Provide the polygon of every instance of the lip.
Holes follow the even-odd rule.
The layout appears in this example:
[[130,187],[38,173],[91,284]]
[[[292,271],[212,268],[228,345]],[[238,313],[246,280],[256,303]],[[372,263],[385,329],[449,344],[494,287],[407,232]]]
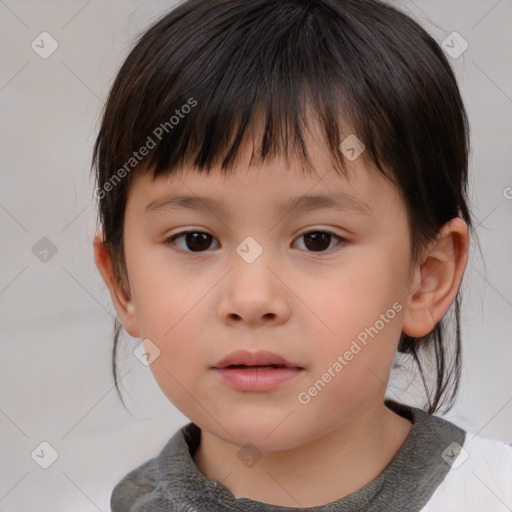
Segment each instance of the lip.
[[234,389],[241,391],[256,392],[264,392],[274,390],[287,381],[294,378],[302,373],[303,369],[296,367],[282,367],[278,368],[258,367],[244,369],[228,368],[214,368],[214,371],[220,375],[224,382],[226,384]]
[[301,366],[293,362],[288,361],[283,357],[269,351],[263,350],[256,352],[252,352],[244,350],[238,350],[233,352],[213,365],[213,368],[224,368],[228,366],[238,365],[251,366],[260,366],[277,365],[292,368],[302,368]]
[[227,385],[237,390],[244,391],[263,392],[275,389],[287,381],[301,374],[304,368],[295,363],[288,361],[283,357],[268,351],[251,352],[240,350],[232,353],[215,364],[212,368],[223,380]]

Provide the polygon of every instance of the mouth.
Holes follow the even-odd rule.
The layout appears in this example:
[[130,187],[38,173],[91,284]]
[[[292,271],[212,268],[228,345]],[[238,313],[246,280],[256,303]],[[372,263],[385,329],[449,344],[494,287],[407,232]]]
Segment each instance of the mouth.
[[290,368],[303,369],[303,367],[296,363],[292,362],[277,354],[268,351],[248,352],[250,351],[239,350],[230,354],[216,363],[213,367],[215,369],[242,369],[271,369]]
[[267,351],[262,351],[254,353],[246,351],[238,351],[231,354],[218,362],[212,368],[219,376],[224,383],[233,389],[244,392],[266,392],[278,389],[284,384],[293,380],[299,376],[304,371],[303,367],[293,362],[289,361],[278,355]]

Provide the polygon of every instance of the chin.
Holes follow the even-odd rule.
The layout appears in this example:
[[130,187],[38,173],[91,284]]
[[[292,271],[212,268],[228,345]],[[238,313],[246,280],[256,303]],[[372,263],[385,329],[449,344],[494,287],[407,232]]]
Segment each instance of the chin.
[[308,441],[308,436],[306,432],[301,431],[296,423],[297,417],[294,422],[291,417],[283,422],[285,416],[281,415],[277,421],[273,416],[267,419],[246,417],[232,420],[227,423],[229,434],[217,425],[213,425],[214,429],[213,432],[227,442],[242,449],[249,444],[254,446],[253,450],[261,452],[271,452],[289,450],[297,447]]

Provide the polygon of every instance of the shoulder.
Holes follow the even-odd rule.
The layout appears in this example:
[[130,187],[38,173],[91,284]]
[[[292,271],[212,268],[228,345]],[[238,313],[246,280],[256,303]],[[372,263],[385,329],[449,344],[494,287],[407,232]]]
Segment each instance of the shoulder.
[[188,437],[192,436],[190,442],[197,441],[198,434],[197,427],[190,423],[176,432],[165,445],[157,456],[141,464],[124,476],[115,486],[112,491],[110,501],[111,512],[172,512],[179,509],[176,500],[169,491],[169,485],[173,483],[173,489],[178,490],[179,497],[187,493],[182,490],[183,473],[193,464],[189,451]]
[[[162,506],[166,505],[165,500],[165,496],[161,489],[156,464],[156,458],[152,458],[131,471],[116,484],[112,492],[111,497],[110,504],[112,512],[137,512],[144,509],[144,506],[150,499],[153,504],[160,501]],[[156,512],[160,509],[155,508],[154,511]],[[160,510],[167,510],[167,508],[163,508]]]
[[449,471],[422,511],[429,512],[450,512],[462,510],[466,512],[506,512],[512,510],[512,445],[501,441],[483,438],[467,432],[462,446],[456,442],[449,444],[442,453],[442,457],[449,467]]

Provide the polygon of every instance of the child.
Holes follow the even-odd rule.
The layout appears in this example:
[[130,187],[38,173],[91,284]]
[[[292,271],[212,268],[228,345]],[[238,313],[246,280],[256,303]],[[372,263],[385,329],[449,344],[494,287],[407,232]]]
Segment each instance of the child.
[[[113,512],[314,510],[319,511],[512,511],[512,447],[504,442],[482,439],[433,414],[454,404],[460,374],[459,289],[466,265],[472,217],[467,201],[469,135],[465,109],[451,67],[437,43],[415,22],[395,8],[375,0],[187,0],[145,31],[121,68],[108,98],[94,152],[101,228],[94,241],[95,261],[108,287],[120,320],[115,325],[113,370],[120,327],[143,342],[142,356],[166,397],[192,421],[174,434],[158,455],[130,472],[112,491],[111,505]],[[427,411],[384,398],[396,351],[416,362],[427,387]],[[455,336],[447,336],[445,315],[455,301]]]

